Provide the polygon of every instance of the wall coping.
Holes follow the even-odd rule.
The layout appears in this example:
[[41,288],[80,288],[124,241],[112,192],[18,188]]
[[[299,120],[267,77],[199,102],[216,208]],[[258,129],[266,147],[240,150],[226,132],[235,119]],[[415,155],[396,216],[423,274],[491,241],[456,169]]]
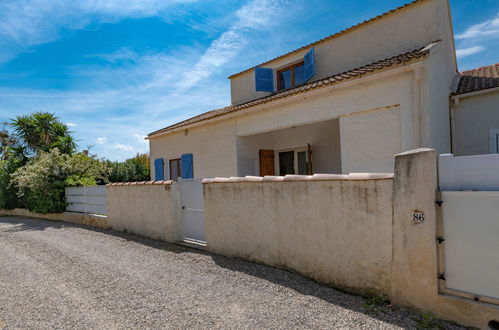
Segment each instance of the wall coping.
[[325,174],[303,175],[270,176],[266,176],[262,177],[258,176],[232,177],[217,177],[203,180],[202,184],[219,183],[255,182],[285,182],[308,181],[352,181],[375,180],[386,180],[393,179],[393,173],[352,173],[348,174]]
[[120,186],[139,185],[170,185],[175,181],[171,180],[159,180],[155,181],[150,181],[130,182],[125,182],[111,183],[105,185],[107,186]]

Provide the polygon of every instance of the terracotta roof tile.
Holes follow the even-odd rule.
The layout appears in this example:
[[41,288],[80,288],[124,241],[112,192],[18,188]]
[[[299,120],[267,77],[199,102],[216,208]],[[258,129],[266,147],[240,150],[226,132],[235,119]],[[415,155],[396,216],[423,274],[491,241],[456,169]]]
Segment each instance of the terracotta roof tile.
[[254,100],[238,105],[232,105],[222,108],[206,112],[175,124],[153,132],[147,136],[152,137],[158,134],[194,124],[200,122],[222,116],[231,113],[276,100],[303,93],[313,89],[321,88],[345,80],[365,75],[396,65],[404,64],[423,57],[430,53],[428,47],[423,47],[409,52],[386,59],[372,63],[341,73],[316,81],[272,94],[268,96]]
[[338,32],[330,35],[319,40],[284,54],[269,60],[258,65],[247,69],[240,72],[232,75],[228,77],[229,79],[249,71],[254,69],[256,67],[265,65],[276,60],[278,60],[287,56],[317,45],[322,43],[328,40],[338,37],[351,31],[359,28],[385,17],[410,7],[426,0],[415,0],[413,1],[372,18],[364,21],[355,25]]
[[457,90],[455,94],[460,94],[472,92],[480,90],[492,88],[499,87],[499,63],[488,66],[482,67],[476,69],[465,71],[460,74],[460,78]]

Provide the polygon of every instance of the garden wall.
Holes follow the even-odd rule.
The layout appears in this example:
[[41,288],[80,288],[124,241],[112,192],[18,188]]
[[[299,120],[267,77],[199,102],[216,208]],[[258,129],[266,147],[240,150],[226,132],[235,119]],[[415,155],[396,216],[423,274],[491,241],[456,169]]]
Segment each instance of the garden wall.
[[418,149],[395,156],[394,179],[374,174],[295,176],[260,178],[217,178],[204,181],[206,232],[208,250],[225,255],[243,258],[293,270],[316,280],[354,292],[365,292],[374,290],[389,297],[394,304],[408,307],[468,326],[487,329],[490,321],[499,321],[499,306],[448,294],[444,290],[445,280],[439,280],[439,259],[444,256],[437,253],[438,237],[441,233],[437,200],[437,161],[435,149]]
[[362,175],[329,175],[301,181],[269,181],[215,182],[204,184],[206,232],[209,251],[225,255],[249,259],[267,264],[291,269],[324,283],[360,292],[372,289],[389,296],[390,290],[392,247],[392,174],[367,177]]
[[109,229],[110,227],[106,216],[100,215],[89,214],[69,212],[59,213],[45,214],[33,213],[26,209],[13,209],[9,210],[5,209],[0,209],[0,214],[5,215],[27,217],[35,218],[58,221],[63,221],[71,223],[92,226],[103,229]]
[[130,232],[147,237],[172,242],[178,241],[180,236],[180,212],[178,184],[172,181],[149,181],[147,182],[119,183],[108,184],[106,187],[108,219],[108,223],[114,230]]

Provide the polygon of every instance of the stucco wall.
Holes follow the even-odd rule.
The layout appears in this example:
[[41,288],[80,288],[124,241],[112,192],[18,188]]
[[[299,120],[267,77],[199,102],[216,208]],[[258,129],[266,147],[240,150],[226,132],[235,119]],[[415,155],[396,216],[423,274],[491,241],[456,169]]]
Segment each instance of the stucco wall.
[[204,184],[206,233],[209,250],[218,253],[230,256],[241,257],[269,264],[292,269],[321,282],[358,291],[364,291],[369,288],[388,294],[390,290],[392,226],[391,213],[392,179],[378,180],[352,181],[346,180],[332,181],[265,182],[216,183]]
[[114,230],[125,231],[151,238],[172,242],[178,241],[180,237],[180,207],[178,203],[178,184],[170,182],[163,184],[145,184],[123,185],[106,185],[107,197],[108,223]]
[[393,159],[394,155],[402,151],[401,140],[401,123],[400,108],[397,106],[354,114],[340,117],[341,149],[344,155],[342,158],[342,168],[344,173],[357,172],[393,172]]
[[467,97],[461,97],[457,106],[454,107],[453,112],[454,123],[453,128],[454,143],[453,147],[455,156],[486,154],[490,153],[489,129],[499,129],[499,91],[495,90],[488,93]]
[[235,124],[234,120],[227,120],[225,121],[206,125],[150,139],[151,179],[155,178],[154,160],[158,158],[164,158],[165,168],[164,166],[165,179],[170,179],[169,174],[169,160],[179,158],[182,154],[193,153],[194,177],[199,178],[222,176],[232,176],[237,175],[236,156],[236,147]]
[[[326,41],[315,46],[316,74],[311,80],[316,80],[379,60],[383,59],[425,46],[437,40],[442,40],[446,53],[446,63],[440,69],[448,80],[445,84],[447,90],[452,80],[448,73],[447,68],[452,67],[452,74],[458,71],[453,53],[454,47],[447,0],[427,0],[364,26],[332,39]],[[255,92],[254,69],[231,78],[231,92],[232,104],[237,104],[270,94],[268,92]],[[271,62],[264,65],[264,67],[278,69],[303,58],[308,49],[299,52]],[[356,56],[351,56],[352,52]]]
[[[336,119],[313,124],[296,126],[265,133],[242,137],[238,137],[237,141],[238,165],[238,176],[255,175],[259,175],[259,149],[275,150],[275,155],[277,158],[279,150],[302,147],[307,147],[307,143],[311,143],[312,151],[313,173],[341,173],[341,156],[339,126],[339,121]],[[277,168],[278,161],[276,158],[276,173],[278,173]]]
[[[151,161],[162,156],[165,160],[165,172],[168,178],[168,159],[177,158],[183,153],[194,153],[194,176],[200,178],[220,176],[224,177],[257,173],[253,160],[248,159],[256,156],[244,142],[251,140],[251,136],[272,134],[280,135],[276,131],[311,125],[321,125],[349,114],[358,114],[357,119],[366,116],[365,120],[348,120],[343,122],[356,124],[355,130],[363,130],[367,135],[370,130],[378,132],[381,136],[361,141],[363,150],[370,151],[362,156],[356,147],[348,148],[351,143],[356,143],[357,137],[340,133],[343,137],[341,143],[346,146],[345,151],[338,147],[336,138],[332,140],[331,147],[336,154],[341,149],[341,157],[333,157],[337,163],[332,167],[314,167],[317,172],[335,173],[352,171],[357,167],[343,168],[339,161],[351,163],[348,159],[363,157],[357,164],[364,163],[366,167],[362,166],[362,171],[373,172],[379,171],[392,172],[392,166],[373,165],[379,163],[379,154],[371,151],[385,147],[380,143],[390,142],[390,149],[381,149],[384,164],[393,163],[384,156],[392,158],[395,153],[421,146],[415,137],[414,116],[415,101],[413,96],[414,80],[414,70],[424,65],[420,63],[399,69],[395,72],[385,72],[380,76],[363,78],[316,92],[312,95],[304,94],[271,103],[253,107],[217,122],[189,128],[187,136],[181,131],[155,137],[150,140]],[[371,111],[397,107],[399,120],[390,116],[390,127],[385,122],[373,121]],[[279,141],[279,145],[289,145],[292,141],[283,134],[284,141]],[[334,129],[330,132],[326,132],[323,138],[328,139],[330,134],[335,134]],[[314,157],[319,157],[320,150],[315,150]],[[397,143],[399,148],[391,147]],[[342,125],[345,130],[347,125]]]

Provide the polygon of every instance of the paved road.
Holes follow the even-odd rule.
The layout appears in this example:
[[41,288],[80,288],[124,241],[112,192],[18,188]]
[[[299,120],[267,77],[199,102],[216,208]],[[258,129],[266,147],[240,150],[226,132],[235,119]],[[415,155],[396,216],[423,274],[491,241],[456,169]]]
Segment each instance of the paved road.
[[[369,316],[366,312],[364,299],[325,287],[292,273],[248,262],[223,257],[126,234],[57,222],[11,217],[0,217],[0,328],[12,329],[23,328],[51,329],[58,328],[99,328],[103,329],[142,328],[245,328],[249,329],[266,328],[286,329],[299,328],[371,329],[376,328],[414,328],[416,315],[393,307],[385,307],[386,311]],[[458,328],[449,324],[443,324],[449,328]]]

